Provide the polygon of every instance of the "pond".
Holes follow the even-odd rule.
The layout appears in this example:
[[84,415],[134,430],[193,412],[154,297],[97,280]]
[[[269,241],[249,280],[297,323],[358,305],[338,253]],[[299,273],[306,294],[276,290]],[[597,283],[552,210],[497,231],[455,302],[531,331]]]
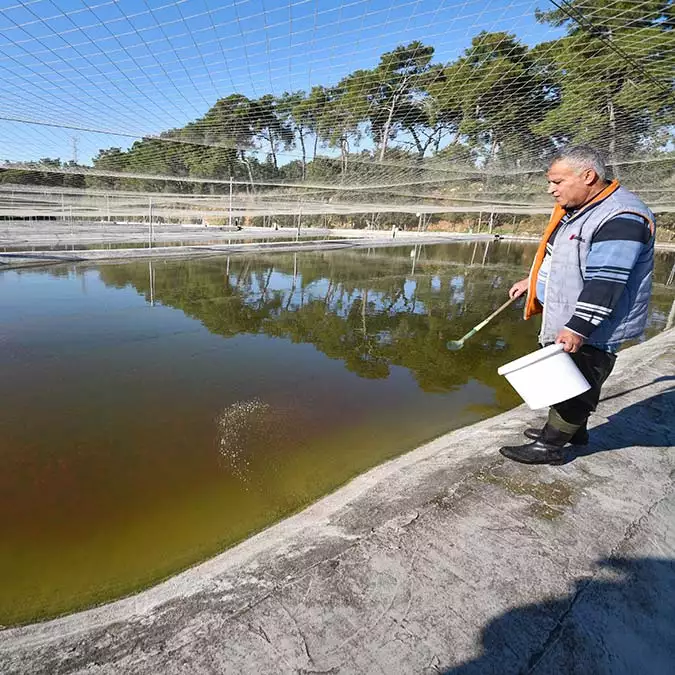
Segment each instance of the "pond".
[[[236,256],[194,260],[56,267],[0,273],[0,364],[5,392],[0,417],[0,528],[0,624],[8,625],[52,617],[132,593],[217,553],[309,503],[367,469],[450,430],[509,409],[520,402],[496,367],[536,348],[537,321],[523,322],[518,302],[457,352],[447,351],[445,341],[458,338],[505,300],[508,286],[525,274],[535,247],[505,242],[481,242],[422,247]],[[673,288],[666,285],[675,254],[659,254],[649,334],[664,328],[673,300]]]

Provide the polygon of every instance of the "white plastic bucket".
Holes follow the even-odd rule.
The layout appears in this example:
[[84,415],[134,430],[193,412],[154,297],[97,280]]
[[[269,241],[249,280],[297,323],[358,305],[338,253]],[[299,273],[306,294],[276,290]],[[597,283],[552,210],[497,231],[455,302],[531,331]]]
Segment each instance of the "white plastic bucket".
[[543,408],[572,398],[588,390],[591,386],[568,354],[564,352],[562,344],[553,344],[522,357],[498,368],[498,373],[506,378],[531,409]]

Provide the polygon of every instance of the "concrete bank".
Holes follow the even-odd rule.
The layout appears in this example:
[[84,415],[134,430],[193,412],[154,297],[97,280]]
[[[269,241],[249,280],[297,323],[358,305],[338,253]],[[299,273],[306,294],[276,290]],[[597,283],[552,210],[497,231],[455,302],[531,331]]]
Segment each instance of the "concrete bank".
[[[22,221],[0,221],[0,252],[5,248],[28,251],[34,247],[46,247],[69,248],[75,246],[104,246],[119,244],[133,249],[135,243],[138,248],[146,247],[152,238],[153,246],[160,247],[167,244],[195,245],[221,243],[226,244],[257,240],[271,241],[294,239],[298,234],[298,227],[285,227],[278,229],[248,226],[240,230],[228,226],[223,227],[154,223],[150,231],[148,223],[82,222],[54,221],[37,223]],[[300,233],[301,238],[364,239],[392,239],[392,229],[361,229],[306,227],[301,226]],[[423,240],[429,237],[473,237],[472,233],[456,233],[441,231],[427,231],[419,232],[415,229],[397,232],[397,236],[412,236]]]
[[228,242],[204,244],[186,244],[166,246],[115,248],[57,250],[19,251],[0,252],[0,269],[67,262],[71,263],[105,261],[121,261],[147,258],[166,259],[204,257],[220,255],[253,254],[279,252],[318,251],[364,248],[378,248],[394,246],[413,246],[423,244],[427,245],[474,240],[494,240],[494,235],[459,235],[431,233],[397,233],[396,238],[381,231],[376,237],[372,234],[350,238],[343,236],[330,239],[298,239],[294,241],[246,241],[241,239]]
[[675,329],[622,353],[591,428],[592,443],[565,466],[528,467],[509,462],[496,453],[499,445],[519,438],[523,427],[539,416],[523,407],[447,435],[368,472],[312,506],[217,557],[139,595],[52,622],[0,632],[0,669],[4,673],[256,673],[333,673],[560,674],[666,675],[675,661]]

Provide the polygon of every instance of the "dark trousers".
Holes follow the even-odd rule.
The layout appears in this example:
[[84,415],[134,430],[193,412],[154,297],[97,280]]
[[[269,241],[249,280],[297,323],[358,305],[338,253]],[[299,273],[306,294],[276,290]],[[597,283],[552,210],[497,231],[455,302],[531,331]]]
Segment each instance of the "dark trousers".
[[613,369],[616,359],[616,355],[604,351],[588,345],[583,345],[578,352],[569,354],[591,386],[589,390],[580,395],[552,406],[559,416],[568,423],[581,425],[585,424],[591,413],[595,411],[600,398],[601,388]]

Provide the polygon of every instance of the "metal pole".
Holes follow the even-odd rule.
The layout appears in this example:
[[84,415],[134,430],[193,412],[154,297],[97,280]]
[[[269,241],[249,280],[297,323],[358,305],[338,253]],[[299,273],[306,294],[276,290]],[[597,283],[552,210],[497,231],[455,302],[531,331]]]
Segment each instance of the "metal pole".
[[150,293],[150,305],[154,307],[154,272],[151,259],[149,262],[149,271]]
[[152,199],[150,196],[149,201],[149,234],[148,232],[149,238],[149,248],[152,248],[153,242],[152,218]]
[[478,241],[476,241],[474,247],[472,254],[471,260],[469,264],[471,267],[474,263],[478,245]]
[[486,240],[486,245],[484,254],[482,262],[482,266],[484,266],[486,262],[487,257],[490,244],[491,243],[489,239],[487,242]]
[[231,229],[232,225],[232,216],[233,194],[233,180],[230,176],[229,187],[229,208],[228,225]]

